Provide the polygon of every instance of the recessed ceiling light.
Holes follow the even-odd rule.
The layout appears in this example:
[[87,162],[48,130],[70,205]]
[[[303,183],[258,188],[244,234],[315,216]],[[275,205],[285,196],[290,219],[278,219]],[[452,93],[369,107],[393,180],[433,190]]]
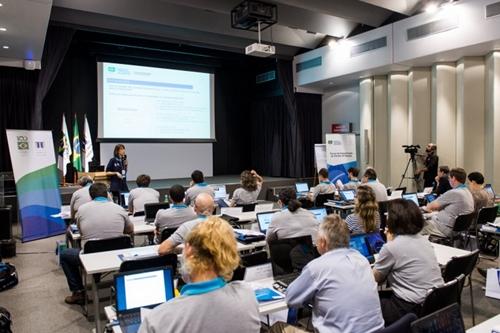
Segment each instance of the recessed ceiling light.
[[4,27],[0,27],[0,31],[4,32],[8,30]]
[[5,49],[9,49],[9,46],[7,45],[3,45],[2,48]]
[[0,7],[4,6],[2,5],[4,4],[0,3]]

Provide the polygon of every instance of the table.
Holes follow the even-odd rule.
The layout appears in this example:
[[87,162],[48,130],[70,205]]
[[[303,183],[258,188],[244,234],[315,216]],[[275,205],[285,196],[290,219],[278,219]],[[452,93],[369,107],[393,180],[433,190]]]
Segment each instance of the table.
[[458,257],[470,254],[470,251],[456,248],[440,244],[435,243],[431,243],[431,244],[433,248],[439,265],[441,266],[445,266],[452,258],[453,257]]
[[499,326],[500,326],[500,315],[498,315],[485,321],[467,330],[466,333],[490,333],[492,332],[492,328]]
[[323,204],[327,207],[333,208],[332,209],[333,211],[337,213],[343,218],[345,218],[350,212],[354,210],[355,206],[356,205],[352,204],[344,205],[331,202],[327,202]]

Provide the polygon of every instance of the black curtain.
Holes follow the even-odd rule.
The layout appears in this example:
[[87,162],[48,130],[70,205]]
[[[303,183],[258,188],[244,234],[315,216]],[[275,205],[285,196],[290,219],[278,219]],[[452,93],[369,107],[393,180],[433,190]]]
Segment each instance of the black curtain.
[[54,81],[63,62],[66,54],[69,48],[75,32],[74,29],[56,26],[49,26],[44,46],[41,64],[41,70],[38,79],[35,102],[35,105],[31,121],[31,129],[42,129],[43,123],[42,108],[43,102],[53,82]]
[[2,129],[0,136],[1,161],[0,166],[0,171],[12,171],[12,167],[8,147],[5,129],[29,129],[30,127],[32,112],[35,102],[35,93],[39,70],[29,71],[22,68],[0,67],[0,129]]

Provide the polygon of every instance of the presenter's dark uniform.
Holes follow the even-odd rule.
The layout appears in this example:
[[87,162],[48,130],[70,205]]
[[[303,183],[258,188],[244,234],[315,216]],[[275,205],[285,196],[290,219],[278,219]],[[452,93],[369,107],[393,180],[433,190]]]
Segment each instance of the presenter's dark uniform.
[[437,155],[433,154],[427,156],[424,164],[427,169],[424,173],[423,177],[424,181],[424,187],[433,187],[434,185],[436,175],[437,177],[438,166],[438,162],[439,160]]
[[116,157],[112,157],[108,163],[106,169],[107,172],[116,172],[120,173],[123,177],[122,179],[115,175],[110,177],[110,190],[113,196],[113,200],[118,203],[120,203],[120,192],[129,192],[129,190],[126,181],[126,170],[123,159]]

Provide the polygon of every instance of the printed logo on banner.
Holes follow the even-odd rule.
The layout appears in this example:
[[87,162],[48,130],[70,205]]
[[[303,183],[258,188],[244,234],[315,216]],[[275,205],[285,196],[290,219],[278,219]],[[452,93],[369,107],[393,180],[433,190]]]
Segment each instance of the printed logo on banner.
[[17,136],[17,146],[18,150],[29,150],[28,136]]
[[40,141],[35,141],[36,148],[39,149],[43,149],[44,147],[44,142]]

